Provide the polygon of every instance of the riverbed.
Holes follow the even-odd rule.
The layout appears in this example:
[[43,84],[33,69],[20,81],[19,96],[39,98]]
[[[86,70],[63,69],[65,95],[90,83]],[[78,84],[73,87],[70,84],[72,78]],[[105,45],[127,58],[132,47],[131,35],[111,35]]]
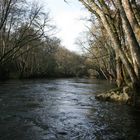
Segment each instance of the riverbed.
[[86,79],[57,79],[47,80],[44,79],[40,80],[25,80],[19,81],[15,80],[3,82],[0,83],[0,140],[140,140],[140,112],[129,106],[116,103],[107,102],[99,101],[95,99],[95,95],[101,92],[111,89],[114,85],[106,81]]

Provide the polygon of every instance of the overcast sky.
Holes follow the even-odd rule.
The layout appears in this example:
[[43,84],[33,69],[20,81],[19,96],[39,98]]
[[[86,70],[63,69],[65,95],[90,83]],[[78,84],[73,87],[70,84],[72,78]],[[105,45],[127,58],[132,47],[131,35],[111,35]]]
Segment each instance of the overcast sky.
[[73,51],[75,51],[79,52],[79,47],[76,45],[75,44],[76,39],[79,35],[81,32],[85,30],[85,22],[79,19],[84,18],[89,16],[89,14],[78,1],[79,0],[69,0],[69,4],[67,4],[63,1],[65,0],[41,0],[38,2],[41,2],[47,9],[49,8],[51,16],[53,19],[57,27],[59,32],[57,33],[57,37],[59,37],[62,41],[62,45],[63,45],[67,48]]

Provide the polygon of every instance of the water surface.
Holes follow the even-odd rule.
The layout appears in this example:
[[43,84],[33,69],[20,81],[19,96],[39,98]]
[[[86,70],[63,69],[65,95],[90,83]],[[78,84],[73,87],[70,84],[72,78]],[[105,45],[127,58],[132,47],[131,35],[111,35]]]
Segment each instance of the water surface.
[[103,91],[110,89],[113,85],[105,81],[92,80],[84,79],[59,79],[55,80],[35,80],[13,81],[9,81],[0,83],[0,140],[140,140],[140,113],[131,107],[114,103],[104,102],[98,101],[95,99],[95,95]]

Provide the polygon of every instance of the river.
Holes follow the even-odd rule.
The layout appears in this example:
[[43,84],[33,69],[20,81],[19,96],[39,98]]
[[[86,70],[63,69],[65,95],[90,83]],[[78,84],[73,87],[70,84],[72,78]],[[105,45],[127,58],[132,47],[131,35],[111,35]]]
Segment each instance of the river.
[[105,102],[99,101],[95,99],[95,95],[101,92],[109,89],[114,86],[105,81],[94,80],[84,79],[56,79],[48,80],[42,79],[44,80],[36,80],[8,81],[0,83],[0,140],[140,140],[140,112],[129,106],[116,103]]

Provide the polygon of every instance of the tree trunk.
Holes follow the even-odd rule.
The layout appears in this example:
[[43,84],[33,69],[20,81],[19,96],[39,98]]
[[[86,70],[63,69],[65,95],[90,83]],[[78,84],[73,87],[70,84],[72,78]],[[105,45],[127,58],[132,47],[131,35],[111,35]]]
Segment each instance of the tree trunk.
[[125,12],[130,23],[135,33],[136,33],[137,29],[139,29],[140,27],[136,18],[134,12],[132,8],[132,6],[129,0],[123,0],[122,2]]
[[[136,73],[138,78],[139,78],[139,74],[140,62],[140,47],[135,35],[134,31],[133,30],[127,17],[121,2],[122,1],[118,0],[117,3],[118,9],[119,7],[121,17],[123,22],[123,25],[126,35],[130,48],[131,55],[133,62],[134,69]],[[126,5],[125,7],[127,7]],[[131,20],[133,20],[132,18]]]
[[133,29],[137,39],[140,44],[140,26],[135,15],[134,11],[132,7],[132,5],[129,0],[123,0],[122,3],[123,1],[123,6],[128,19]]
[[110,27],[110,24],[109,24],[104,16],[102,16],[103,20],[102,21],[105,27],[108,32],[108,34],[109,34],[114,45],[113,46],[113,47],[116,53],[117,52],[118,52],[120,57],[122,61],[122,62],[126,68],[129,74],[131,81],[134,83],[138,80],[136,75],[132,66],[129,62],[126,56],[121,48],[121,45],[119,40],[115,33],[114,34]]
[[122,87],[124,83],[124,80],[122,66],[122,62],[118,54],[116,54],[116,65],[117,79],[116,80],[118,87]]
[[131,0],[132,7],[134,11],[136,19],[137,19],[139,26],[140,24],[140,11],[138,6],[136,2],[136,0]]

